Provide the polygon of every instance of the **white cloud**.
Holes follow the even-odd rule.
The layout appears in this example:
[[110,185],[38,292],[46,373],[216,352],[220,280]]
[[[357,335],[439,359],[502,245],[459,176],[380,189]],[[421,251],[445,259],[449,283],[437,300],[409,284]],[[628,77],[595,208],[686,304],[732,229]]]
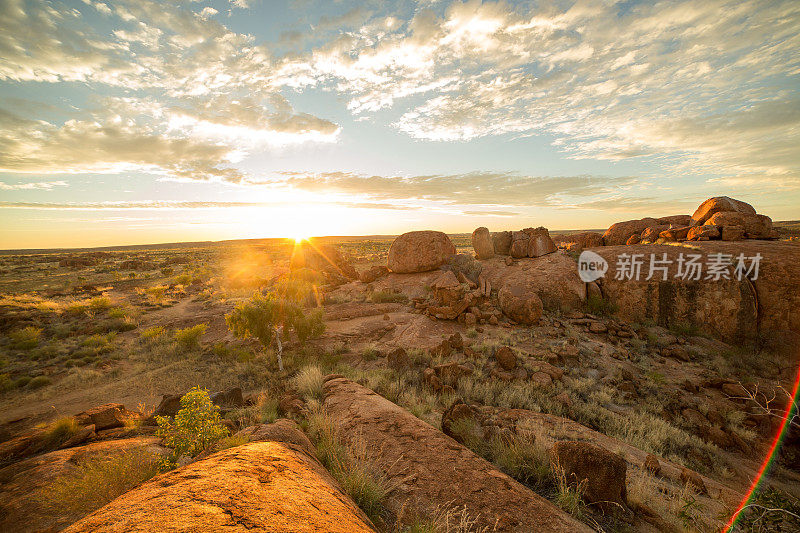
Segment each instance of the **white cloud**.
[[63,180],[57,180],[59,181],[37,182],[31,182],[11,184],[0,182],[0,190],[51,190],[57,187],[65,187],[69,185]]

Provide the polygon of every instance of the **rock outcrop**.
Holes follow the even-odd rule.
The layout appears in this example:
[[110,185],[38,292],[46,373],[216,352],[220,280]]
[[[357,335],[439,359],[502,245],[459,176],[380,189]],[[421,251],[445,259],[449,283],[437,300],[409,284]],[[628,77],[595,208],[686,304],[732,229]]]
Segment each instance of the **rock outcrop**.
[[446,234],[438,231],[413,231],[399,236],[393,241],[388,254],[388,269],[395,273],[415,273],[433,270],[446,263],[449,258],[455,254],[455,247]]
[[643,231],[649,227],[662,225],[655,219],[650,217],[641,219],[618,222],[610,226],[603,235],[603,240],[606,246],[622,245],[627,243],[628,239],[635,235],[640,235]]
[[552,236],[554,243],[559,246],[571,250],[581,250],[587,248],[592,248],[604,245],[603,236],[602,234],[595,232],[578,232],[580,233],[564,234]]
[[627,463],[623,458],[591,443],[572,441],[559,441],[554,444],[551,450],[551,461],[554,469],[560,469],[568,482],[577,485],[583,485],[583,495],[589,504],[597,504],[606,510],[613,509],[614,504],[624,509],[627,503],[626,480]]
[[480,227],[473,231],[471,239],[473,248],[477,259],[488,259],[494,256],[494,243],[488,229],[484,227]]
[[262,531],[293,533],[300,532],[320,532],[343,533],[375,531],[367,517],[344,493],[323,467],[299,447],[279,442],[254,442],[219,452],[205,459],[159,476],[119,497],[104,507],[74,524],[65,531],[70,533],[89,532],[162,532],[185,531],[229,532]]
[[421,517],[410,514],[415,511],[425,519],[444,509],[466,509],[479,528],[500,531],[589,532],[589,528],[500,471],[489,463],[441,432],[384,398],[350,380],[335,377],[326,381],[324,406],[345,440],[361,439],[367,449],[380,450],[374,457],[375,465],[398,487],[389,494],[386,507],[397,517],[400,527]]
[[692,216],[693,225],[703,225],[715,214],[719,212],[731,212],[745,214],[756,215],[756,210],[748,203],[725,196],[713,197],[706,200],[698,207]]
[[501,232],[496,232],[491,234],[492,237],[494,253],[498,255],[509,255],[512,242],[512,231],[503,231]]

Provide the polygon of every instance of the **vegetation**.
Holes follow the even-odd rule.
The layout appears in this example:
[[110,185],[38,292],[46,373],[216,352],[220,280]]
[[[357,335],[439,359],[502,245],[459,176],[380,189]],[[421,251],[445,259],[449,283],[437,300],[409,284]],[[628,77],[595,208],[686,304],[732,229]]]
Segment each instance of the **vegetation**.
[[175,330],[174,337],[180,350],[186,352],[199,349],[200,344],[200,339],[207,329],[207,324],[198,324],[194,326]]
[[180,409],[176,414],[174,422],[168,417],[155,417],[159,427],[157,435],[164,438],[164,445],[172,449],[172,453],[161,462],[161,469],[169,469],[176,465],[179,458],[183,456],[194,457],[206,449],[209,445],[227,435],[228,431],[221,420],[218,407],[212,403],[207,390],[194,387],[191,391],[182,397],[180,401]]
[[324,323],[320,309],[307,314],[298,304],[289,299],[279,299],[272,295],[255,294],[250,300],[240,303],[230,314],[226,315],[226,322],[230,330],[239,337],[251,337],[257,339],[265,349],[271,346],[273,339],[277,344],[277,357],[280,371],[283,371],[282,347],[282,331],[293,331],[301,343],[305,343],[308,339],[321,335],[324,331]]

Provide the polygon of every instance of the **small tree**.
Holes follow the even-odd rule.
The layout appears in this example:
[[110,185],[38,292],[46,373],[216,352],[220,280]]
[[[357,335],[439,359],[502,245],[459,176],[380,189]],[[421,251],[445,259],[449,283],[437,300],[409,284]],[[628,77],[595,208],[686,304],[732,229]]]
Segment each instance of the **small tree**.
[[173,466],[182,455],[195,456],[204,450],[212,443],[227,435],[228,431],[220,418],[219,407],[213,404],[207,391],[196,386],[180,399],[180,409],[176,414],[174,422],[168,417],[156,416],[158,427],[157,435],[164,438],[164,444],[174,451],[163,466]]
[[226,315],[226,322],[230,330],[238,337],[251,337],[257,339],[265,349],[275,342],[277,349],[277,358],[280,371],[283,371],[282,352],[282,332],[288,329],[294,331],[301,343],[324,332],[325,327],[320,310],[306,314],[298,303],[289,299],[284,299],[271,295],[256,294],[249,300],[238,305],[230,314]]

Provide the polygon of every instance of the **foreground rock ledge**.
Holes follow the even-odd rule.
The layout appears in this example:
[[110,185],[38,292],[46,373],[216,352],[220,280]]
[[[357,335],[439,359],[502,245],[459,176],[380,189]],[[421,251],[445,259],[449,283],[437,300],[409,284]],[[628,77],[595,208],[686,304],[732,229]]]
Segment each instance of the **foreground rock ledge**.
[[324,407],[334,420],[344,439],[362,438],[367,450],[377,450],[372,460],[397,488],[390,493],[387,506],[403,525],[415,519],[411,512],[429,516],[444,508],[465,509],[477,522],[476,526],[494,528],[499,531],[587,532],[591,530],[524,486],[498,470],[494,466],[444,434],[383,397],[356,383],[343,378],[331,378],[326,381]]
[[255,442],[222,451],[206,459],[157,477],[120,497],[68,528],[66,532],[175,532],[179,531],[228,532],[261,531],[293,533],[298,532],[374,532],[369,519],[347,498],[325,470],[313,459],[293,445],[275,442]]

